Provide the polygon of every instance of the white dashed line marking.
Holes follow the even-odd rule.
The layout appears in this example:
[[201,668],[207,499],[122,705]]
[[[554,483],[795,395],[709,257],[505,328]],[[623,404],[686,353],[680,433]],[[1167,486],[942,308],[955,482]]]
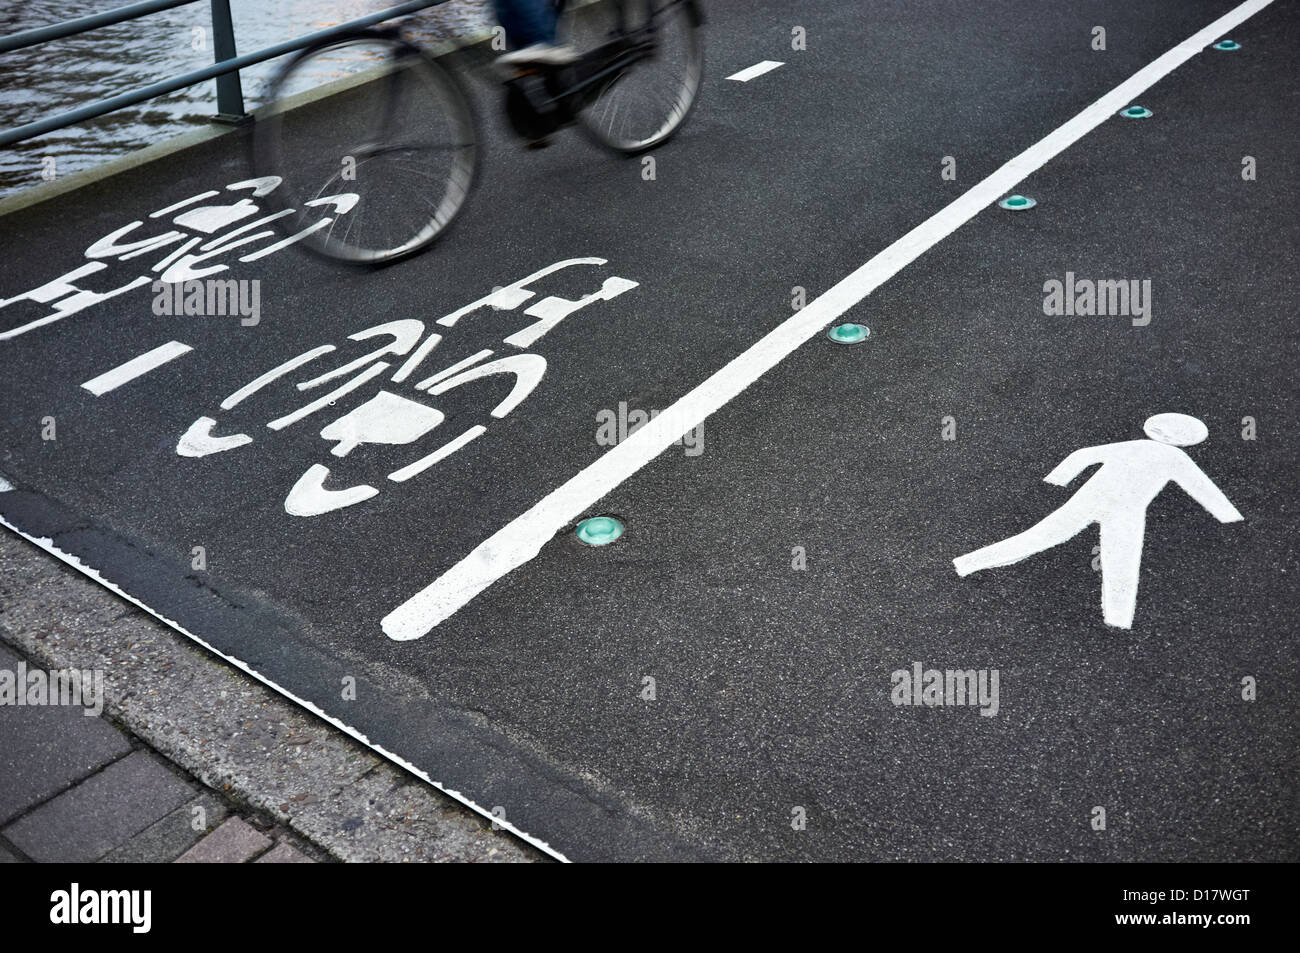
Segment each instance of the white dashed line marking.
[[770,61],[763,61],[727,77],[727,80],[742,82],[747,82],[757,77],[772,71],[784,65],[784,62]]
[[162,365],[191,351],[191,347],[176,341],[172,341],[140,355],[111,370],[84,383],[80,386],[96,396],[101,396],[153,370]]

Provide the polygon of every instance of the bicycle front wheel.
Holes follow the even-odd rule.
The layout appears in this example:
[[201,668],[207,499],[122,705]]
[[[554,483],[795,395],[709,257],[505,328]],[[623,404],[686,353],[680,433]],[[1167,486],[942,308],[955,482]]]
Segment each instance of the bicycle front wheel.
[[613,65],[584,96],[586,106],[578,114],[579,125],[595,142],[632,156],[653,149],[670,139],[685,121],[696,103],[703,80],[704,56],[700,10],[693,0],[569,0],[561,21],[561,39],[594,58],[609,50]]
[[288,61],[273,82],[269,104],[259,113],[254,133],[255,164],[260,175],[280,177],[282,184],[269,195],[281,209],[277,224],[309,249],[334,260],[373,266],[399,260],[429,247],[445,232],[469,198],[478,160],[478,139],[472,110],[456,79],[424,52],[394,34],[358,30],[304,50]]

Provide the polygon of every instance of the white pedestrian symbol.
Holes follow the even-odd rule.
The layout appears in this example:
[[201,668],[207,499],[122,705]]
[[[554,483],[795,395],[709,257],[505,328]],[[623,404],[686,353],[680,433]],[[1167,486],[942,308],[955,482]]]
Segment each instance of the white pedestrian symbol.
[[1024,532],[952,560],[962,578],[979,570],[1009,565],[1069,540],[1093,523],[1099,524],[1103,617],[1108,625],[1130,629],[1135,611],[1147,507],[1170,481],[1175,482],[1222,523],[1241,521],[1244,517],[1180,447],[1199,443],[1208,437],[1208,428],[1198,419],[1184,414],[1170,413],[1151,416],[1142,427],[1149,438],[1085,448],[1075,451],[1045,477],[1046,482],[1065,487],[1088,466],[1103,464],[1063,506]]

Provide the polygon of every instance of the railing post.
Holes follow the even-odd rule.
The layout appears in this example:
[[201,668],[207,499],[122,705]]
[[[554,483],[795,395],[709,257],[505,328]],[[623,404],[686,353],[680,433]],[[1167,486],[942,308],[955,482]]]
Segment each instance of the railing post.
[[[218,112],[214,119],[221,122],[236,123],[246,121],[248,117],[244,108],[240,75],[238,70],[216,76]],[[214,53],[216,62],[232,59],[237,55],[229,0],[211,0],[211,10],[214,38]]]

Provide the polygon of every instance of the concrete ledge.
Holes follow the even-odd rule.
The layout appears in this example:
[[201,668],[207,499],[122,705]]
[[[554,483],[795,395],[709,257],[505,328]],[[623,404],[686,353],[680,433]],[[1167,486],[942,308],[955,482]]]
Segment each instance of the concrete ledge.
[[97,668],[105,671],[105,713],[157,751],[211,788],[273,818],[328,854],[345,861],[423,862],[428,861],[537,861],[549,858],[503,831],[492,831],[488,820],[415,778],[254,679],[216,659],[173,630],[13,534],[0,531],[0,637],[51,668]]
[[149,163],[229,134],[240,127],[215,124],[210,127],[195,129],[149,147],[129,153],[122,157],[10,196],[0,200],[0,216],[30,207]]

